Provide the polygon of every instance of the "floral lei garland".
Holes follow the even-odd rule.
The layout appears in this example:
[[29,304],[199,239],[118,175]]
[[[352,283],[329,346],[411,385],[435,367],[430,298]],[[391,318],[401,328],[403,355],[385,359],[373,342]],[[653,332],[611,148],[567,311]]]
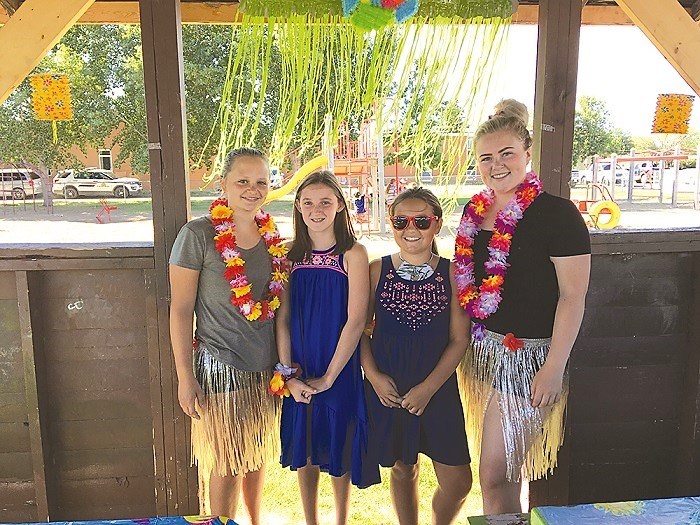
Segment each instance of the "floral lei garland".
[[232,220],[234,211],[228,206],[227,198],[218,198],[210,205],[210,212],[216,233],[214,238],[216,247],[225,263],[224,277],[230,284],[232,293],[231,302],[249,321],[273,319],[280,304],[279,296],[284,288],[284,284],[287,280],[287,262],[286,255],[289,249],[282,245],[283,239],[279,234],[270,215],[261,210],[256,211],[255,220],[258,230],[266,245],[272,260],[271,278],[268,285],[267,298],[261,301],[255,301],[252,297],[252,285],[248,281],[245,271],[245,262],[236,248],[235,224]]
[[[489,258],[484,264],[487,274],[478,288],[475,283],[473,243],[482,225],[487,210],[493,205],[495,198],[493,190],[487,189],[473,196],[461,220],[458,230],[455,247],[455,278],[458,289],[458,297],[460,304],[472,318],[484,320],[497,311],[502,298],[501,291],[509,265],[506,261],[510,253],[512,237],[518,222],[522,217],[524,212],[542,192],[542,183],[534,172],[529,172],[524,180],[517,188],[515,194],[502,210],[498,211],[494,224],[494,230],[488,245]],[[474,322],[473,327],[473,337],[477,342],[485,338],[485,325]]]

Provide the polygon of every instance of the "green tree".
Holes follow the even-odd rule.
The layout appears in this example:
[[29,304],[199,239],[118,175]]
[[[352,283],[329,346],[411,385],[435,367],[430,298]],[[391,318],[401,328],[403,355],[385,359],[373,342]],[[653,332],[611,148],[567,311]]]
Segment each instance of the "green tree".
[[603,101],[590,96],[584,96],[579,99],[578,103],[579,107],[575,113],[573,148],[573,162],[576,165],[596,154],[601,154],[606,148],[609,126],[608,122],[609,114]]
[[618,128],[614,128],[609,133],[605,151],[601,153],[606,155],[614,153],[628,153],[634,147],[634,143],[630,134]]

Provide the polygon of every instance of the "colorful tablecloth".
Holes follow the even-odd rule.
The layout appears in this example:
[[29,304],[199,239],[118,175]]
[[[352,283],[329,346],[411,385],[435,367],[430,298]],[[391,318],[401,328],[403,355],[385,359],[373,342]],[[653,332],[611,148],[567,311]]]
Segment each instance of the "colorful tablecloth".
[[[173,517],[160,517],[137,519],[107,520],[81,521],[59,522],[52,522],[46,525],[238,525],[235,521],[223,516],[175,516]],[[6,524],[9,525],[37,525],[35,524]]]
[[683,498],[660,499],[609,503],[588,504],[568,507],[538,507],[532,510],[530,518],[532,525],[586,525],[590,524],[623,525],[700,525],[700,497],[687,497]]

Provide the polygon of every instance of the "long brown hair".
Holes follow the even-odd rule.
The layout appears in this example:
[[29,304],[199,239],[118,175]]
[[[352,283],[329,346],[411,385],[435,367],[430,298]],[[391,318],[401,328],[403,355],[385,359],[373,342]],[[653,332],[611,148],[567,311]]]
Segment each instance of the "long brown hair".
[[356,240],[346,201],[336,177],[332,172],[325,170],[319,170],[307,176],[297,189],[294,204],[293,224],[294,228],[294,239],[287,257],[292,261],[300,261],[312,257],[312,242],[302,215],[298,208],[302,191],[309,186],[316,184],[322,184],[332,189],[343,209],[336,214],[333,227],[336,244],[332,254],[341,254],[349,250],[355,244]]
[[[442,219],[443,213],[441,205],[437,197],[428,189],[421,187],[407,189],[400,193],[391,204],[389,209],[390,215],[394,215],[395,213],[396,206],[405,200],[412,199],[421,200],[431,207],[435,216]],[[434,254],[438,254],[437,242],[433,239],[431,248]]]

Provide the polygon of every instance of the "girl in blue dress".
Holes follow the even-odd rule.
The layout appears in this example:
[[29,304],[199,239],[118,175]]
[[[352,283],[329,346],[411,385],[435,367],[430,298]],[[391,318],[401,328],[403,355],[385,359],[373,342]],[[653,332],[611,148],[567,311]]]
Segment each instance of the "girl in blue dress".
[[372,262],[370,266],[370,285],[375,294],[370,304],[367,337],[362,338],[362,362],[366,379],[366,391],[371,437],[367,460],[391,468],[390,486],[393,505],[401,525],[418,524],[418,490],[419,452],[432,460],[438,483],[432,502],[432,524],[448,524],[453,522],[471,487],[470,457],[464,427],[464,420],[455,371],[465,353],[469,340],[469,319],[457,300],[452,262],[437,255],[435,238],[442,226],[442,210],[438,200],[428,189],[416,188],[400,193],[390,208],[394,237],[400,252]]
[[336,506],[336,520],[338,524],[347,523],[350,483],[360,485],[361,454],[366,451],[367,423],[359,350],[359,341],[364,327],[369,294],[368,259],[365,248],[356,242],[343,193],[333,172],[319,171],[308,176],[298,188],[294,205],[294,223],[295,237],[288,256],[291,263],[290,282],[277,320],[277,343],[281,365],[300,367],[300,377],[285,382],[293,397],[284,397],[281,427],[282,465],[297,471],[302,503],[307,525],[318,524],[317,506],[319,471],[331,474]]

